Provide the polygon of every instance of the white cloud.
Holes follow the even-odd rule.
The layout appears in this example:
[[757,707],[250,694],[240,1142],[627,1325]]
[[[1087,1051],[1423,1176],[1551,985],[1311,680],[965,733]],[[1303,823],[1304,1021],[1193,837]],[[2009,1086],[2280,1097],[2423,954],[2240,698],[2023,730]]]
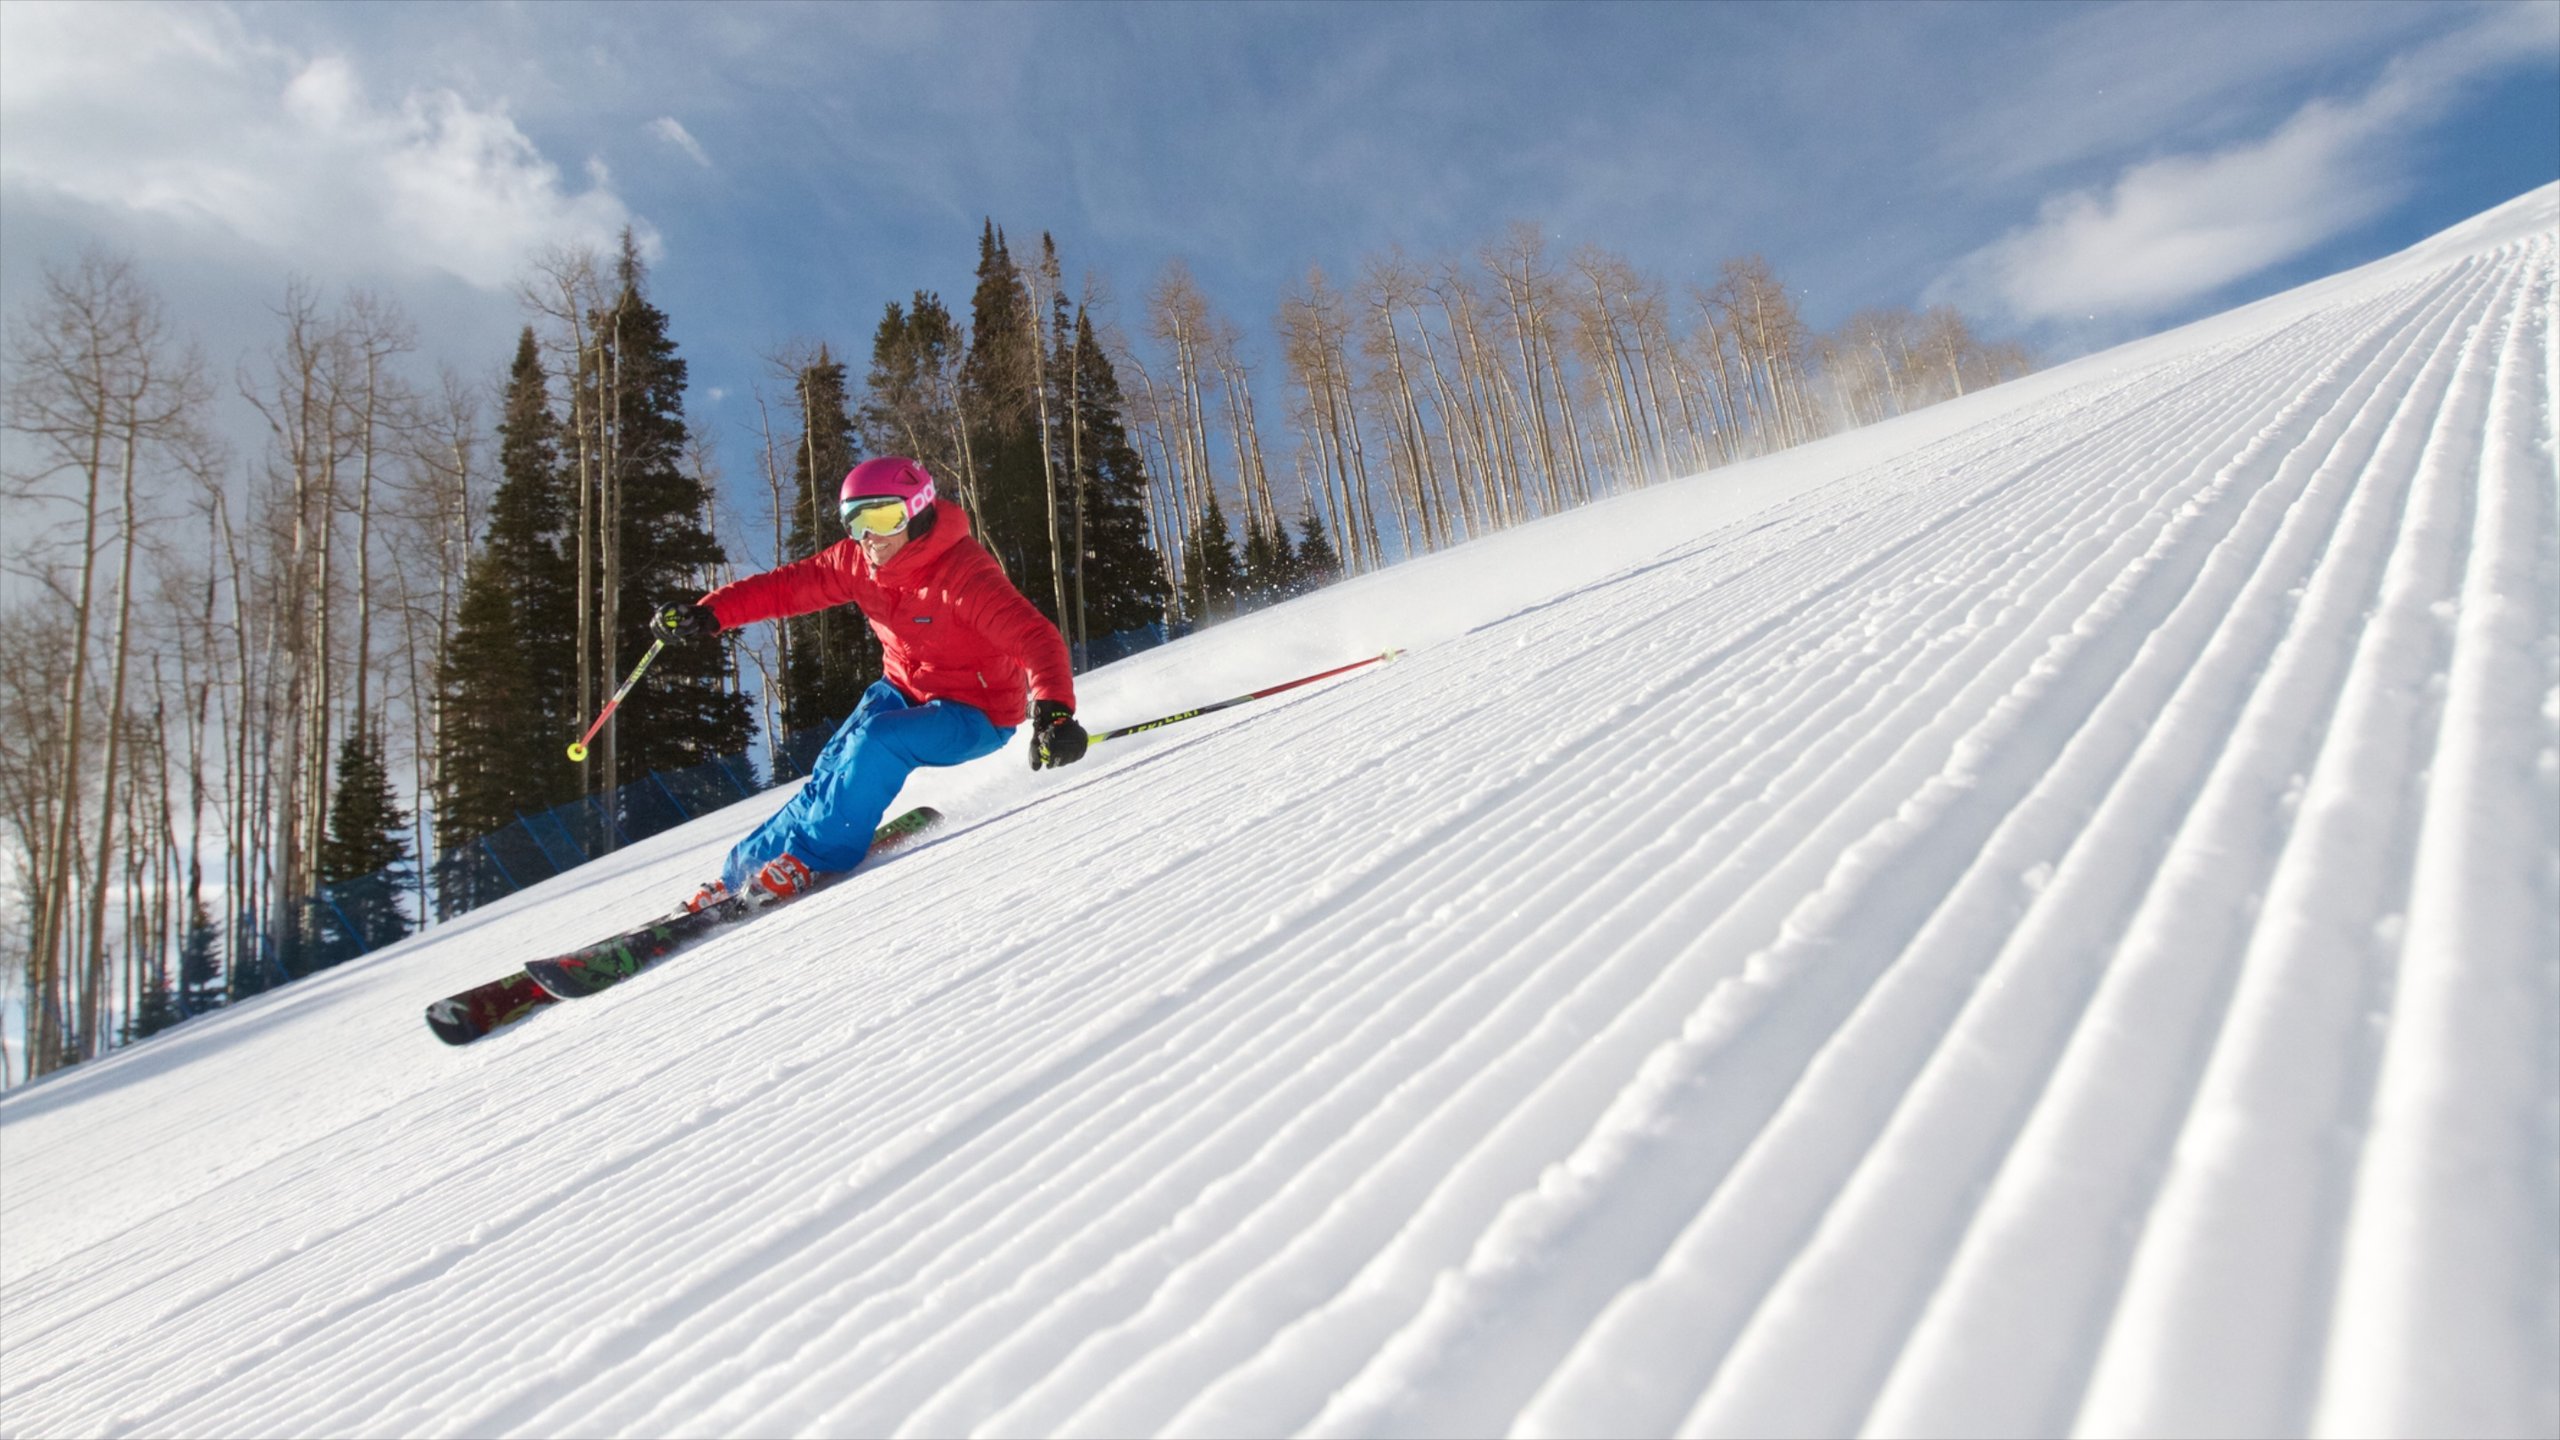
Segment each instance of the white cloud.
[[450,89],[417,90],[390,104],[369,97],[353,64],[337,55],[303,56],[251,37],[227,7],[14,3],[0,9],[0,189],[228,232],[300,268],[324,272],[443,272],[490,291],[507,287],[537,249],[567,242],[609,247],[626,223],[641,229],[644,250],[657,243],[610,188],[599,181],[576,193],[501,105],[476,105]]
[[2126,168],[2110,185],[2050,197],[2034,222],[1967,256],[1931,289],[1928,299],[2006,313],[2028,322],[2141,318],[2159,315],[2317,247],[2380,214],[2403,197],[2407,182],[2399,145],[2473,77],[2516,60],[2553,55],[2546,12],[2541,6],[2495,8],[2460,31],[2402,54],[2360,97],[2310,101],[2266,137],[2221,149],[2149,160]]
[[649,123],[648,130],[654,135],[679,149],[701,166],[709,168],[712,162],[702,146],[678,120],[669,116],[662,116]]

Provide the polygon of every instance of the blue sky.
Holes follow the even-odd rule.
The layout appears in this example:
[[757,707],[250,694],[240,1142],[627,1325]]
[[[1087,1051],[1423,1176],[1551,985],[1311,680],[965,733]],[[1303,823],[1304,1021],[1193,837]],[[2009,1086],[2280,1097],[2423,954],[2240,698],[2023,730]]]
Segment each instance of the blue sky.
[[1678,285],[1736,254],[1764,253],[1823,326],[1867,305],[1947,302],[2059,359],[2267,294],[2391,251],[2560,175],[2560,3],[1527,5],[72,5],[0,3],[0,306],[17,311],[41,271],[95,241],[135,256],[221,368],[264,346],[288,275],[388,292],[418,319],[426,355],[478,378],[499,368],[522,317],[511,290],[534,248],[639,228],[733,485],[752,480],[744,398],[777,346],[822,338],[859,357],[884,303],[927,287],[964,306],[983,218],[1025,243],[1054,231],[1073,283],[1099,276],[1131,328],[1150,280],[1178,256],[1243,331],[1273,402],[1281,380],[1267,341],[1275,301],[1314,264],[1340,279],[1389,244],[1423,256],[1466,252],[1526,219],[1562,248],[1597,241]]

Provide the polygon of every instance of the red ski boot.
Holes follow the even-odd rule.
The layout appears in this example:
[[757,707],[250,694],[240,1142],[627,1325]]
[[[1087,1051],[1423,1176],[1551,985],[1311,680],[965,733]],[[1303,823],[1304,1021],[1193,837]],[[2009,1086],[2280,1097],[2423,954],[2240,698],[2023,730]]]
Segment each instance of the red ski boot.
[[681,906],[682,912],[688,914],[698,914],[708,910],[719,910],[731,899],[731,893],[722,880],[714,879],[706,884]]
[[759,909],[795,897],[810,888],[813,882],[812,872],[802,861],[786,853],[766,863],[749,883],[748,900]]

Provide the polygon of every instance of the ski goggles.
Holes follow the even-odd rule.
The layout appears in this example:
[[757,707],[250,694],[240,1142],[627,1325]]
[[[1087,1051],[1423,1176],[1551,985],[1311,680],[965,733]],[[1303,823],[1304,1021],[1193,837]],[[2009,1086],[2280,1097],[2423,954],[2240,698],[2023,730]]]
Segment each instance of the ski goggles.
[[904,498],[894,497],[858,497],[845,500],[840,507],[840,514],[846,530],[853,535],[889,536],[904,530],[909,522],[908,506]]

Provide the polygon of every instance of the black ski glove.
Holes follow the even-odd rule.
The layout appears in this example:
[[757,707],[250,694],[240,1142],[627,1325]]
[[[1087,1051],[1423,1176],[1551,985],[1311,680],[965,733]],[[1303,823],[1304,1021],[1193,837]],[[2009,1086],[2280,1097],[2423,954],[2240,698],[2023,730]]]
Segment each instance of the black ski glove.
[[653,632],[665,638],[679,640],[718,635],[722,628],[712,609],[697,602],[673,602],[663,606],[652,619],[651,626]]
[[1084,757],[1089,743],[1087,732],[1074,718],[1069,707],[1054,700],[1035,700],[1032,704],[1033,732],[1030,763],[1035,771],[1070,764]]

